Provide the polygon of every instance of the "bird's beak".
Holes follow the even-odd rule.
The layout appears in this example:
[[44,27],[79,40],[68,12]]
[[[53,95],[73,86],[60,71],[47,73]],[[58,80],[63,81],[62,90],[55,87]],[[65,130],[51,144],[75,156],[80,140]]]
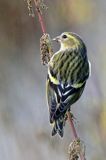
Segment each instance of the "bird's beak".
[[58,42],[60,41],[60,37],[58,36],[54,38],[51,40]]

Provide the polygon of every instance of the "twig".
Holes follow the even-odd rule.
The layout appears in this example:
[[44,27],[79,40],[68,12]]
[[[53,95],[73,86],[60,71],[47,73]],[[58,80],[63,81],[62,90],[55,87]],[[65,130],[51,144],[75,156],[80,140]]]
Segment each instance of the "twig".
[[46,29],[44,23],[44,22],[40,9],[38,2],[38,0],[34,0],[35,5],[38,16],[40,25],[41,27],[41,31],[42,29],[43,34],[46,33]]
[[70,112],[67,112],[68,119],[70,124],[71,130],[72,128],[73,137],[76,139],[78,139],[78,136],[74,125],[73,120],[71,116]]
[[[73,121],[72,117],[70,113],[71,112],[67,112],[67,114],[69,122],[73,135],[74,139],[76,140],[80,139],[79,138],[76,131]],[[82,153],[80,153],[80,159],[82,160],[86,160],[85,157],[86,156]]]

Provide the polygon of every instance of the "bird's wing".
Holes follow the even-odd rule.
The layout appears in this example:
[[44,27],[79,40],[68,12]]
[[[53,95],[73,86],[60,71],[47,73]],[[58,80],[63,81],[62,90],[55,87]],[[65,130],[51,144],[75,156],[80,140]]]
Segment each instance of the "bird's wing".
[[[50,102],[49,104],[51,112],[53,109],[54,111],[51,117],[52,117],[55,119],[56,119],[66,112],[66,111],[70,106],[72,104],[78,100],[78,99],[82,93],[83,90],[87,79],[89,75],[89,65],[88,60],[80,55],[77,54],[76,51],[73,51],[69,50],[71,51],[62,52],[58,52],[58,54],[54,55],[54,56],[50,62],[49,64],[48,71],[49,83],[48,88],[52,88],[53,91],[52,98],[48,98]],[[53,101],[54,103],[54,96],[55,98],[55,110],[52,106]],[[60,101],[56,101],[56,99],[60,99]],[[50,90],[49,92],[51,92]],[[51,93],[49,94],[51,95]]]
[[60,98],[59,94],[57,90],[58,89],[56,84],[55,86],[50,80],[48,76],[46,83],[46,93],[49,110],[49,112],[50,118],[49,116],[50,120],[50,123],[52,123],[52,118],[55,112],[56,112],[57,106],[60,100]]
[[53,119],[55,120],[59,118],[60,116],[65,114],[68,109],[70,109],[70,106],[78,100],[82,93],[84,89],[86,81],[81,87],[75,88],[69,85],[63,88],[61,87],[63,86],[59,85],[57,86],[58,90],[57,90],[60,94],[59,93],[60,97],[60,102],[57,108],[56,109],[54,116],[53,114]]
[[60,116],[65,114],[68,108],[69,110],[71,104],[72,105],[78,98],[79,100],[80,95],[81,95],[85,85],[85,83],[79,88],[80,87],[76,88],[75,88],[70,85],[66,85],[66,86],[59,84],[57,85],[50,81],[49,77],[48,76],[47,85],[47,97],[49,109],[50,119],[50,123],[51,123],[55,120],[59,118]]

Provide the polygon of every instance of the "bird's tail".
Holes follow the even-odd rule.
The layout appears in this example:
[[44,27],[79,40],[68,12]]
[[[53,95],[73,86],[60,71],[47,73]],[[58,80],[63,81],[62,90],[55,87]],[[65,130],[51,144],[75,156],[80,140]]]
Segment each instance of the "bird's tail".
[[52,132],[52,136],[56,135],[57,133],[62,137],[63,137],[64,131],[64,127],[65,123],[64,122],[64,118],[63,117],[61,118],[60,116],[60,118],[54,121]]

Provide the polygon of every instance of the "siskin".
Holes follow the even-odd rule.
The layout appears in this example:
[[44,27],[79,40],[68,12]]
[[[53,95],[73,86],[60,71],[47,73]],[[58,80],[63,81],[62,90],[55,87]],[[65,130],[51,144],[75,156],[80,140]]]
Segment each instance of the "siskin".
[[54,40],[60,43],[60,50],[55,53],[51,58],[48,64],[48,68],[47,85],[47,98],[49,109],[50,119],[50,123],[54,124],[53,125],[52,133],[52,137],[58,133],[62,138],[63,136],[64,131],[63,129],[65,124],[67,111],[71,111],[70,110],[71,105],[77,101],[80,97],[85,87],[86,81],[88,79],[90,72],[90,62],[88,61],[87,54],[87,50],[85,45],[81,38],[76,34],[74,33],[68,32],[64,32],[59,36],[53,39]]

